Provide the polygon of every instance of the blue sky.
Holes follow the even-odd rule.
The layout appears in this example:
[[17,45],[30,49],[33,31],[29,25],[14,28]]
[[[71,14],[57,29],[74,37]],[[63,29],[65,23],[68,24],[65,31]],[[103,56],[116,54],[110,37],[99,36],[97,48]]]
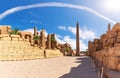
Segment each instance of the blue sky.
[[[102,34],[106,32],[107,28],[107,24],[110,23],[113,27],[113,22],[110,21],[119,22],[120,20],[120,8],[119,4],[117,5],[118,2],[120,2],[119,0],[78,0],[37,0],[1,0],[0,3],[0,25],[10,25],[14,28],[19,28],[20,30],[33,31],[33,27],[35,26],[38,28],[39,32],[42,28],[46,30],[46,34],[49,33],[54,33],[56,34],[56,38],[58,42],[63,43],[67,42],[67,43],[71,44],[72,48],[75,49],[75,30],[76,22],[78,21],[80,25],[80,46],[81,50],[86,50],[87,48],[87,44],[89,40],[93,40],[95,37],[97,38]],[[72,6],[66,7],[57,7],[53,6],[51,7],[47,5],[51,5],[50,4],[46,4],[47,6],[48,7],[37,7],[25,9],[17,10],[21,8],[18,8],[14,10],[13,9],[11,10],[9,9],[14,8],[20,6],[27,6],[29,5],[33,7],[33,3],[36,7],[37,4],[41,5],[41,4],[50,2],[54,2],[59,3],[70,4],[78,5],[82,7],[87,7],[87,9],[92,9],[92,12],[89,11],[85,9],[81,9],[69,8]],[[94,10],[96,12],[100,14],[93,13]],[[101,14],[102,16],[102,17],[100,16]],[[112,4],[109,3],[111,2]],[[7,11],[8,10],[9,10],[11,11]],[[7,12],[5,13],[6,10]],[[56,5],[58,5],[57,3]],[[24,8],[26,7],[22,7]],[[109,7],[110,6],[112,7]],[[118,7],[115,7],[116,6]]]

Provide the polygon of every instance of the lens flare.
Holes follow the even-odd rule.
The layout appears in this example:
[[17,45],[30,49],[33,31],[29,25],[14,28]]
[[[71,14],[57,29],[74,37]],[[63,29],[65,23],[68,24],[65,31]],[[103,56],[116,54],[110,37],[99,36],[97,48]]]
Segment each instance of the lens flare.
[[107,9],[105,10],[108,10],[112,12],[120,12],[120,0],[105,0],[103,4],[105,5],[103,6]]

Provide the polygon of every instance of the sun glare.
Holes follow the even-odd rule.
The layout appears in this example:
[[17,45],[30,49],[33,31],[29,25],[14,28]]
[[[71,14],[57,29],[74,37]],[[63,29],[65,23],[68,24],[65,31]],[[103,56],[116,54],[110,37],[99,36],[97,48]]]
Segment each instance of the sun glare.
[[103,4],[104,4],[104,9],[105,7],[107,11],[108,10],[112,12],[120,12],[120,0],[105,0]]

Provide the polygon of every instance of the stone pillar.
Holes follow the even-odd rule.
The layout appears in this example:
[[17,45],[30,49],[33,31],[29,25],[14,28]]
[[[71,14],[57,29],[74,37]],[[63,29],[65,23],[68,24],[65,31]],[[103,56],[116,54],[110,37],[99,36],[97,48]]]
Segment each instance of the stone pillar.
[[111,30],[110,23],[108,23],[108,31],[110,31]]
[[80,39],[79,36],[79,23],[77,21],[76,30],[76,56],[80,56],[80,52],[79,39]]
[[54,49],[56,48],[56,45],[55,34],[51,34],[51,48]]
[[91,41],[88,41],[88,51],[91,57]]
[[37,34],[37,27],[34,27],[34,36],[38,35]]
[[44,47],[45,49],[45,43],[46,45],[45,38],[45,30],[42,29],[41,33],[40,34],[40,42],[42,43],[40,43],[43,49]]
[[47,48],[50,49],[51,49],[51,36],[52,35],[48,34],[47,39]]

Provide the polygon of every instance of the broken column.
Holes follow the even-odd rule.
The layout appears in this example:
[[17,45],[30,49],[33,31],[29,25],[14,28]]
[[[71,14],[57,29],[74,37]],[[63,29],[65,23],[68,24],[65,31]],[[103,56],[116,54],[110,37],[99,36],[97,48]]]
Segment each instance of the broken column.
[[45,48],[46,43],[45,40],[45,30],[42,29],[41,33],[40,34],[40,44],[42,48]]
[[47,39],[47,49],[51,49],[51,36],[52,35],[48,34]]
[[34,27],[34,36],[38,35],[37,34],[37,27]]

